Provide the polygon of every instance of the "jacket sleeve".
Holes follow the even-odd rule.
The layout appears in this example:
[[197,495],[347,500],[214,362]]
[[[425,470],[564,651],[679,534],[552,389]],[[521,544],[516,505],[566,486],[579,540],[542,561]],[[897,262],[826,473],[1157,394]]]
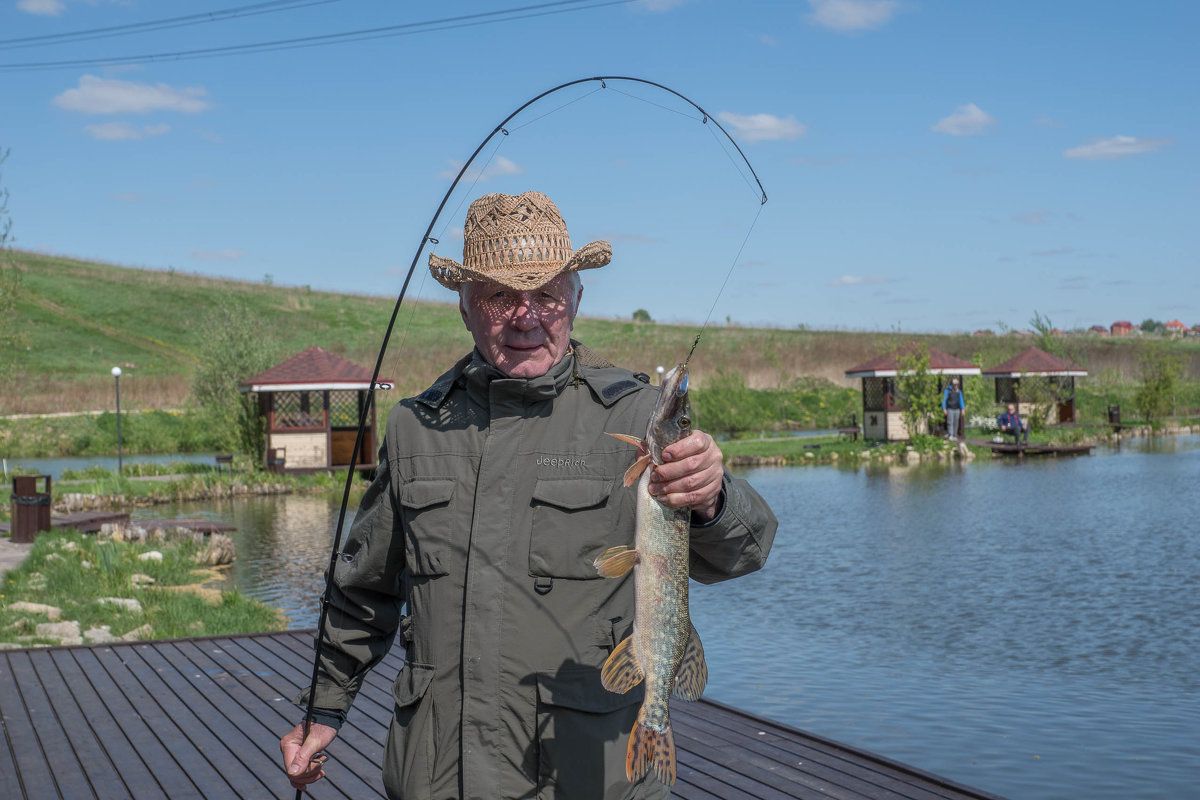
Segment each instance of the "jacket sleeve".
[[716,518],[708,523],[692,526],[690,544],[691,548],[689,569],[691,577],[702,583],[709,584],[750,573],[762,567],[770,550],[777,527],[777,519],[762,497],[745,480],[733,478],[726,470],[723,482],[723,504]]
[[[321,654],[314,708],[332,712],[331,716],[344,719],[368,671],[384,657],[391,647],[399,624],[403,598],[400,587],[400,577],[404,564],[404,546],[395,513],[386,442],[379,452],[376,477],[364,495],[352,526],[333,567],[333,577],[326,623],[318,633],[321,638]],[[308,703],[309,691],[307,687],[295,701],[301,705]]]

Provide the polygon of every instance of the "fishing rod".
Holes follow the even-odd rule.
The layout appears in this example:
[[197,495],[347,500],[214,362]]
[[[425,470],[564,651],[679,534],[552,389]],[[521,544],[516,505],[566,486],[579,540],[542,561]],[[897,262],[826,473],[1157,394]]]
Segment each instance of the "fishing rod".
[[[362,408],[343,493],[326,578],[326,583],[320,606],[313,666],[301,741],[307,740],[313,717],[313,703],[319,678],[324,631],[329,609],[334,571],[339,557],[345,519],[355,471],[353,465],[358,463],[367,424],[373,412],[374,391],[379,385],[379,374],[404,299],[426,244],[437,244],[438,240],[432,237],[432,233],[451,196],[478,156],[498,134],[510,135],[507,125],[523,111],[543,99],[564,89],[586,83],[599,82],[601,89],[607,88],[608,81],[620,81],[645,85],[664,91],[689,104],[702,115],[701,124],[714,124],[733,146],[752,175],[761,196],[760,209],[767,201],[767,194],[754,168],[732,135],[704,108],[678,91],[655,81],[631,76],[605,75],[577,79],[560,84],[537,95],[519,106],[494,127],[463,164],[438,205],[421,238],[405,276],[387,325],[369,383],[371,390]],[[304,790],[296,789],[296,800],[302,800]],[[698,335],[693,350],[700,340]]]

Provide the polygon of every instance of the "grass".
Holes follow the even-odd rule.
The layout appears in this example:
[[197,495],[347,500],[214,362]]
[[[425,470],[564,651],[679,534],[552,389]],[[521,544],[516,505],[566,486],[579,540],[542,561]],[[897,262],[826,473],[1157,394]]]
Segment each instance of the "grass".
[[[68,531],[39,534],[26,561],[18,568],[5,574],[0,587],[0,641],[23,644],[57,644],[58,640],[35,637],[35,623],[47,620],[44,616],[11,610],[12,603],[24,601],[55,606],[62,610],[62,619],[79,621],[81,631],[105,626],[117,637],[149,624],[154,638],[234,634],[283,629],[287,622],[278,611],[234,592],[182,590],[172,587],[197,587],[214,572],[198,568],[193,558],[200,547],[190,539],[167,542],[131,543]],[[135,598],[141,603],[144,612],[140,614],[96,602],[106,597]],[[163,554],[162,562],[138,560],[137,555],[155,549]],[[133,577],[136,572],[154,579],[153,586],[134,587]]]
[[[273,342],[280,359],[315,344],[362,364],[372,365],[394,297],[341,294],[294,287],[221,279],[166,270],[139,269],[14,250],[24,287],[17,309],[29,348],[18,355],[18,379],[0,386],[0,407],[10,414],[112,409],[113,395],[112,365],[125,369],[121,382],[123,409],[173,409],[187,402],[200,345],[201,323],[217,306],[235,299],[273,331]],[[911,333],[752,328],[727,325],[708,329],[693,362],[694,386],[702,389],[707,381],[721,374],[738,373],[752,389],[786,390],[800,376],[830,380],[845,386],[844,369],[913,338]],[[396,389],[379,397],[379,406],[386,409],[398,398],[420,391],[472,345],[454,303],[416,303],[403,313],[383,371],[396,381]],[[630,320],[582,317],[576,321],[575,336],[617,363],[653,374],[655,365],[671,366],[686,354],[696,331],[694,325],[641,324]],[[1110,375],[1119,382],[1133,380],[1144,340],[1084,337],[1066,339],[1067,354],[1099,377]],[[965,359],[979,354],[986,363],[997,363],[1030,345],[1028,338],[919,334],[921,341]],[[1189,358],[1189,375],[1200,379],[1200,339],[1186,339],[1169,345]]]

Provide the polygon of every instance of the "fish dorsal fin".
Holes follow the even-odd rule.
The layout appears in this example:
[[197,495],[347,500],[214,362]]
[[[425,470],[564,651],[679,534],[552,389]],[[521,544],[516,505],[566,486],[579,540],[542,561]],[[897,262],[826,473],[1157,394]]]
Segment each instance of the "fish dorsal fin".
[[676,678],[673,691],[675,696],[688,701],[695,701],[699,699],[703,692],[707,683],[708,673],[703,647],[696,629],[692,625],[686,648]]
[[611,578],[620,577],[628,573],[638,561],[638,552],[624,545],[610,548],[595,559],[594,566],[602,577]]
[[608,691],[620,694],[625,694],[644,679],[644,674],[632,646],[633,639],[631,635],[620,642],[605,661],[601,671],[602,684]]

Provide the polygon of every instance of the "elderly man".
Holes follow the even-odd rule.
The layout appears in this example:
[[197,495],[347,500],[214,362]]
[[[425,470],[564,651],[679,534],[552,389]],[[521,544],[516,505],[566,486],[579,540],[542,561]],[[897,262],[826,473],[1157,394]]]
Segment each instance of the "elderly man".
[[[603,550],[634,538],[634,496],[620,481],[636,452],[604,433],[643,434],[658,391],[643,376],[615,367],[569,337],[583,291],[577,271],[605,266],[612,256],[608,242],[594,242],[572,252],[566,226],[553,201],[538,192],[486,195],[471,205],[466,219],[463,263],[431,255],[430,268],[436,280],[459,293],[459,309],[476,347],[422,393],[392,408],[374,482],[365,495],[335,570],[311,732],[305,740],[300,724],[280,741],[291,783],[300,789],[324,775],[314,757],[332,742],[368,670],[384,656],[399,630],[407,656],[393,689],[396,707],[384,756],[384,785],[391,798],[593,798],[599,799],[664,797],[667,788],[651,779],[630,786],[624,775],[625,742],[641,701],[641,688],[620,696],[601,685],[600,665],[633,628],[633,581],[600,579],[592,562]],[[650,487],[663,505],[692,508],[690,574],[706,584],[751,572],[764,564],[777,524],[770,510],[753,488],[723,471],[721,452],[710,436],[698,431],[667,449]]]
[[1029,426],[1027,421],[1021,419],[1017,412],[1016,404],[1008,403],[1006,412],[997,419],[1000,433],[1013,436],[1013,445],[1028,444]]

